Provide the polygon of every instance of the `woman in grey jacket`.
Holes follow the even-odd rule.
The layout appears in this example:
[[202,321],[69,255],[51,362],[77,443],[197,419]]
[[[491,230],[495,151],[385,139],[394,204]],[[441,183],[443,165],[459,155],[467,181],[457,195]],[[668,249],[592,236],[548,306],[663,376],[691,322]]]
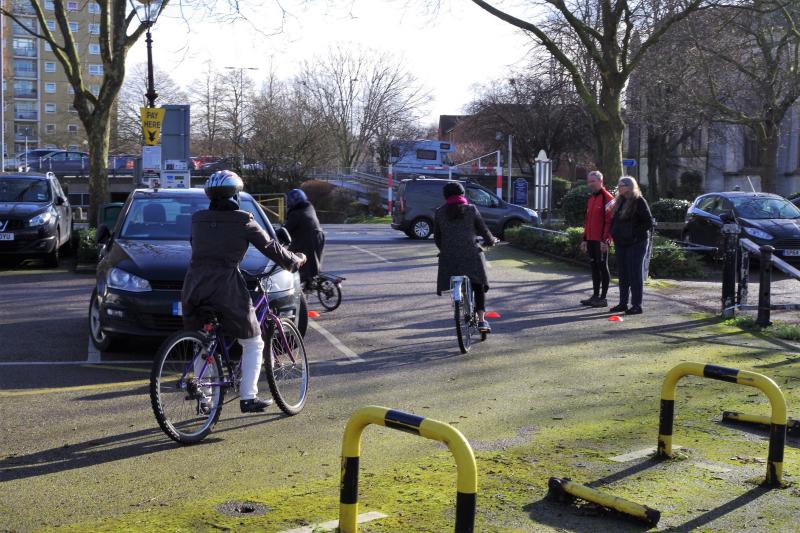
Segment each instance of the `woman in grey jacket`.
[[450,291],[450,276],[467,276],[470,280],[474,295],[475,306],[478,316],[480,332],[490,333],[491,329],[485,318],[485,293],[489,288],[484,253],[476,241],[477,236],[483,237],[485,246],[491,246],[498,241],[488,229],[476,207],[468,203],[464,195],[465,191],[460,183],[455,181],[446,184],[443,189],[446,203],[436,210],[434,218],[434,237],[437,248],[440,249],[437,282],[437,294]]

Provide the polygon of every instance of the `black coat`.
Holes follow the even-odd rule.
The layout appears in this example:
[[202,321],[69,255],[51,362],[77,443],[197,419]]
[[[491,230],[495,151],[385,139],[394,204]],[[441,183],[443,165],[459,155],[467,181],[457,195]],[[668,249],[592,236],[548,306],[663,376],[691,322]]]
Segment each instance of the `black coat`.
[[200,330],[205,319],[203,307],[211,308],[221,321],[224,333],[237,338],[251,338],[261,334],[261,329],[254,311],[252,300],[244,278],[238,267],[251,244],[267,257],[285,269],[293,271],[297,270],[297,257],[271,238],[258,224],[250,213],[241,210],[229,211],[203,210],[194,213],[192,217],[191,235],[192,251],[191,263],[186,275],[182,292],[182,303],[184,327],[189,330]]
[[307,281],[320,273],[322,266],[322,261],[325,238],[313,206],[309,203],[302,203],[288,212],[283,226],[289,233],[293,241],[289,247],[291,251],[306,254],[307,261],[300,269],[300,276],[303,281]]
[[616,246],[630,246],[648,239],[650,230],[653,228],[653,219],[647,202],[641,195],[636,201],[637,203],[632,213],[626,218],[622,218],[622,214],[625,204],[628,200],[621,196],[617,201],[621,203],[615,209],[611,224],[611,235]]
[[481,248],[476,242],[476,236],[482,236],[487,246],[494,242],[494,238],[484,222],[477,208],[473,205],[466,205],[463,218],[449,220],[446,213],[447,205],[443,205],[436,210],[434,218],[434,237],[437,248],[440,250],[437,280],[437,295],[450,290],[450,276],[467,276],[475,287],[483,285],[485,291],[489,289],[488,279],[484,254]]

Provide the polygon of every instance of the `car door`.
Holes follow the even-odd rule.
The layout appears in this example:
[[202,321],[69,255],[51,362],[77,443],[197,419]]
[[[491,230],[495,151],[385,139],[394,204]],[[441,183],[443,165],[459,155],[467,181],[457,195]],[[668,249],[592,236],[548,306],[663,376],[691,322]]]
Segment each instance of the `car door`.
[[83,175],[84,154],[80,152],[66,152],[66,160],[64,168],[63,175],[78,176]]
[[67,161],[67,152],[56,152],[42,159],[42,170],[52,172],[58,176],[63,176]]
[[709,195],[699,201],[692,210],[687,229],[687,238],[692,242],[703,245],[712,246],[712,237],[713,233],[711,219],[714,215],[712,213],[718,200],[718,196],[714,195]]
[[502,208],[502,204],[498,198],[482,188],[468,185],[466,188],[466,194],[469,202],[475,204],[492,233],[499,233],[501,230],[500,226],[504,213]]

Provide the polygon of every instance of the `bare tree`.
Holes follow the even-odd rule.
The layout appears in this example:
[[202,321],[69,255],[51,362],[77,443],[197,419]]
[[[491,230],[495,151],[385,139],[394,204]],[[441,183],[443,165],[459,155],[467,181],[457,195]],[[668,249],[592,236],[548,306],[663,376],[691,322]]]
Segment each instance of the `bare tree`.
[[[622,140],[625,126],[621,106],[623,91],[631,74],[648,52],[666,33],[672,25],[713,2],[713,0],[670,0],[666,2],[654,2],[646,0],[536,0],[530,3],[536,12],[537,21],[525,20],[497,7],[497,3],[483,0],[471,0],[477,5],[496,17],[527,32],[537,44],[543,47],[568,71],[577,92],[591,116],[600,167],[613,183],[622,174]],[[631,45],[634,34],[641,35],[642,42],[635,50]],[[595,73],[599,81],[595,87],[593,83]],[[547,14],[541,15],[543,7]]]
[[[147,63],[139,63],[128,72],[120,92],[117,104],[116,146],[110,146],[113,150],[118,151],[138,153],[142,140],[141,117],[140,108],[148,105],[145,94],[147,90]],[[184,104],[187,100],[187,96],[167,72],[155,67],[154,72],[154,84],[160,105],[175,104]]]
[[774,0],[753,0],[749,10],[720,9],[694,21],[692,25],[693,45],[697,53],[694,59],[700,67],[697,82],[692,88],[697,99],[717,112],[721,121],[741,125],[753,133],[757,147],[762,189],[769,192],[775,192],[777,181],[777,155],[780,145],[780,127],[787,113],[800,96],[800,6],[796,1]]
[[385,131],[390,124],[405,121],[416,114],[427,102],[430,96],[396,58],[362,50],[351,52],[340,47],[331,51],[327,57],[306,64],[298,79],[298,83],[304,88],[309,104],[314,106],[325,119],[327,128],[335,141],[340,166],[350,167],[361,161],[381,127]]
[[222,100],[219,104],[219,117],[221,121],[221,131],[232,152],[230,155],[235,155],[238,165],[234,165],[237,170],[241,170],[247,140],[252,133],[253,125],[252,107],[255,96],[255,83],[249,76],[245,75],[244,69],[235,69],[239,74],[228,79],[221,89]]
[[193,150],[199,154],[219,154],[222,147],[222,106],[224,85],[222,75],[213,69],[210,62],[206,62],[206,68],[201,77],[191,81],[189,92],[189,99],[193,107],[192,116],[192,126]]

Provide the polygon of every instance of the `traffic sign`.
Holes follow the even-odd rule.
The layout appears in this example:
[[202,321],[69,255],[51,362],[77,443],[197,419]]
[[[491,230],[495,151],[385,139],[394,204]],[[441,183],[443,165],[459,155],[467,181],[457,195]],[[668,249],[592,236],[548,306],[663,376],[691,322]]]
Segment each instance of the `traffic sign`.
[[161,108],[150,108],[145,107],[141,108],[140,107],[142,128],[145,144],[150,146],[159,144],[162,125],[165,113],[165,109]]
[[623,167],[633,167],[637,166],[637,163],[635,159],[623,159],[622,162]]

